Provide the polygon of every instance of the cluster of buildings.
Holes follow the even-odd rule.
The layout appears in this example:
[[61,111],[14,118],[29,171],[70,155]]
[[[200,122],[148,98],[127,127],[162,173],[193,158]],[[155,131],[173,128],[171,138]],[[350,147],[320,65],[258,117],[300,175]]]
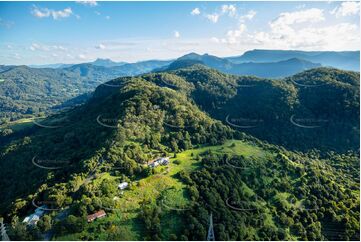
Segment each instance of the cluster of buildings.
[[158,158],[150,162],[150,164],[148,164],[149,167],[154,168],[160,165],[161,165],[165,166],[169,164],[169,157],[160,157],[162,158]]
[[[24,219],[23,222],[28,224],[29,225],[36,225],[40,219],[45,213],[46,207],[47,209],[46,205],[43,205],[43,206],[36,208],[35,212]],[[148,166],[154,168],[160,165],[165,166],[169,164],[169,157],[161,157],[149,162]],[[99,218],[105,217],[106,215],[105,210],[101,210],[93,214],[88,215],[87,218],[87,222],[91,222]],[[125,189],[129,186],[129,182],[123,182],[118,185],[118,189],[120,190],[124,190]]]
[[28,225],[32,225],[32,226],[37,224],[40,219],[45,213],[46,205],[43,205],[43,206],[36,208],[35,212],[32,214],[26,217],[24,217],[26,218],[22,221]]

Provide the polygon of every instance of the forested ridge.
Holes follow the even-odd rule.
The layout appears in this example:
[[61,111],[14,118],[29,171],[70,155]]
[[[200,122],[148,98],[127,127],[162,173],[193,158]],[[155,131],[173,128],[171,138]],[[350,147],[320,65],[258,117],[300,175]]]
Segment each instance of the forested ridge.
[[[209,214],[213,214],[216,240],[356,240],[359,233],[359,73],[327,68],[312,69],[284,79],[273,80],[248,76],[228,75],[202,65],[187,62],[168,70],[131,77],[121,77],[100,85],[85,104],[51,116],[29,129],[17,131],[4,137],[4,144],[0,151],[0,168],[3,172],[0,181],[0,189],[4,192],[0,204],[0,211],[11,228],[9,234],[14,239],[38,239],[50,231],[56,238],[120,240],[135,238],[132,231],[144,239],[163,240],[204,240],[208,230]],[[35,201],[46,201],[53,210],[45,215],[35,227],[27,227],[20,221],[34,209],[31,203]],[[118,212],[108,208],[116,196],[122,201],[119,211],[129,198],[136,199],[136,207],[131,209],[134,218],[127,218],[127,212]],[[168,168],[150,168],[146,163],[160,156],[172,157]],[[92,224],[86,224],[86,216],[103,208],[108,213],[107,217]],[[161,205],[167,197],[181,200],[185,203],[172,211]],[[149,183],[163,179],[150,195],[140,197],[139,193],[149,190]],[[131,183],[130,189],[120,194],[116,187],[123,180]],[[65,210],[66,218],[59,219],[59,212]],[[128,221],[122,228],[120,221]]]

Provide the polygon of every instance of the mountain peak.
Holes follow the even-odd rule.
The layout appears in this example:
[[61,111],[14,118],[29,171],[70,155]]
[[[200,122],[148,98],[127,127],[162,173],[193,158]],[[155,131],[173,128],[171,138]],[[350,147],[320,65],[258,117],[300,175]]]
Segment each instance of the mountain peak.
[[191,53],[184,55],[178,58],[178,60],[193,59],[193,60],[198,59],[198,60],[202,58],[202,55],[198,54],[194,52],[191,52]]
[[112,60],[108,58],[98,58],[94,61],[89,63],[91,64],[99,66],[108,67],[117,66],[122,65],[127,63],[125,62],[115,62]]

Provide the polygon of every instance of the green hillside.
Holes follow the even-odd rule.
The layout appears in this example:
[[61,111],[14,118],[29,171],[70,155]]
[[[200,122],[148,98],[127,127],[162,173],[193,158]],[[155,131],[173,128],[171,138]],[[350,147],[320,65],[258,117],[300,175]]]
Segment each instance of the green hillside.
[[[0,188],[3,193],[0,203],[0,213],[10,225],[9,237],[13,240],[25,240],[49,238],[60,240],[206,240],[210,212],[213,214],[214,228],[217,240],[343,240],[358,239],[359,229],[359,160],[357,152],[359,127],[356,116],[359,105],[358,78],[356,73],[323,68],[311,70],[283,80],[271,80],[245,76],[241,77],[224,74],[198,64],[164,73],[152,73],[139,76],[118,78],[97,87],[91,98],[84,104],[37,121],[29,128],[20,129],[8,136],[0,150],[0,169],[4,172],[0,179]],[[34,211],[34,204],[46,204],[50,210],[34,227],[26,227],[22,220]],[[323,130],[319,123],[313,132],[301,126],[312,126],[300,118],[300,114],[314,115],[319,119],[328,119],[328,129]],[[170,164],[151,168],[148,163],[158,157],[170,157]],[[87,224],[86,216],[103,209],[108,215]],[[317,92],[317,88],[305,88],[300,85],[324,85],[324,91]],[[129,182],[129,187],[122,191],[116,187],[122,182]],[[316,106],[324,101],[322,109]]]

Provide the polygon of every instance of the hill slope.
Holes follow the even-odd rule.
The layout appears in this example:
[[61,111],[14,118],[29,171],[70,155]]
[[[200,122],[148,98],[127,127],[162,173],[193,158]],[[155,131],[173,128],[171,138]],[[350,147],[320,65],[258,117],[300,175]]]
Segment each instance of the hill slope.
[[[163,73],[152,73],[134,77],[122,77],[99,86],[86,104],[42,120],[26,134],[0,148],[0,169],[4,172],[0,179],[0,188],[3,192],[0,205],[0,212],[11,225],[9,233],[11,239],[38,239],[45,234],[52,234],[55,238],[74,240],[132,240],[136,239],[157,240],[202,240],[206,237],[209,215],[212,211],[214,217],[216,238],[227,240],[286,240],[356,239],[359,232],[359,161],[356,149],[359,140],[353,138],[358,131],[357,115],[359,79],[357,73],[324,68],[310,70],[283,80],[273,80],[227,75],[198,64],[192,66]],[[32,230],[19,221],[34,210],[34,205],[45,204],[51,209]],[[299,116],[301,111],[303,115],[317,115],[319,119],[327,117],[332,126],[330,130],[316,132],[294,125],[291,121],[302,126],[316,126]],[[170,165],[151,168],[146,164],[156,157],[172,156]],[[105,209],[108,217],[90,223],[86,223],[86,215]],[[259,140],[244,132],[296,149],[297,153]],[[116,186],[125,180],[131,185],[127,190],[119,191]],[[335,129],[353,135],[344,140],[345,136],[335,135]],[[330,150],[345,151],[351,148],[355,150],[344,154],[330,152]],[[315,114],[318,103],[325,107]],[[325,142],[327,137],[338,137],[329,142]],[[311,148],[324,149],[321,153]],[[334,227],[339,228],[334,238]],[[316,88],[322,84],[323,92]],[[249,131],[258,127],[262,131]],[[324,125],[323,120],[317,126]]]
[[[135,63],[131,64],[125,63],[116,63],[109,60],[103,60],[99,59],[92,63],[88,63],[72,65],[61,68],[32,68],[25,66],[0,66],[0,106],[2,110],[0,114],[0,118],[5,118],[2,122],[12,121],[24,117],[40,115],[51,112],[53,108],[58,109],[70,104],[66,102],[75,97],[92,91],[100,84],[120,76],[133,75],[142,74],[170,63],[170,61],[158,61],[154,60]],[[61,105],[64,101],[66,105]]]

